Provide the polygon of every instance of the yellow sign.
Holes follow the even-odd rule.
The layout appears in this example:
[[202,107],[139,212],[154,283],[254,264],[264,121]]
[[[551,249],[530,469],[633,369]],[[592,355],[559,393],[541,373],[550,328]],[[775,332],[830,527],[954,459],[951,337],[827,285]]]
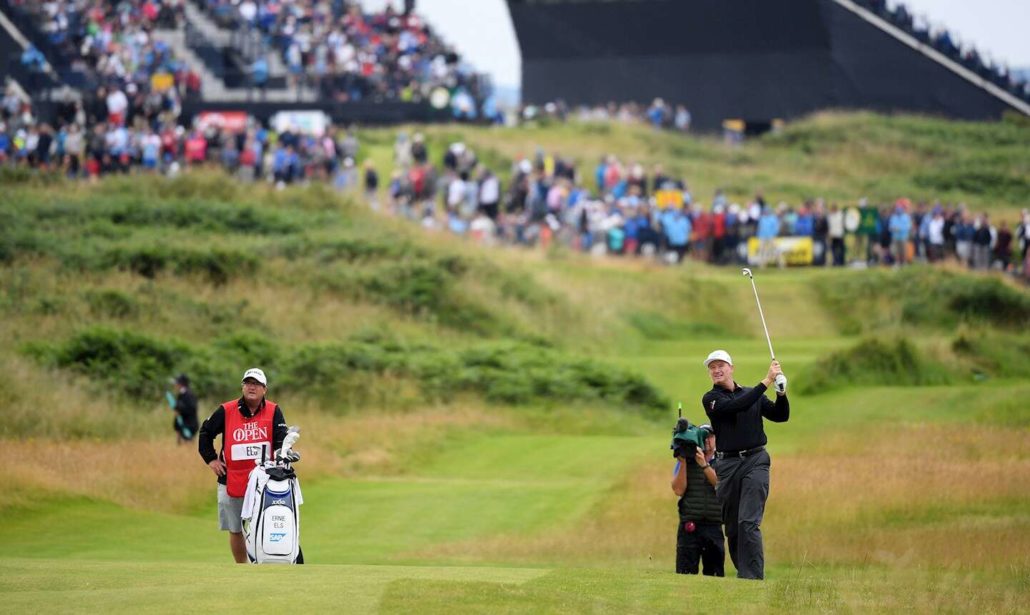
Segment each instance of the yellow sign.
[[151,89],[157,92],[163,92],[173,87],[174,85],[174,75],[167,73],[155,73],[151,78]]
[[755,237],[751,237],[748,242],[748,262],[752,265],[777,265],[781,263],[792,266],[805,265],[811,265],[813,261],[813,242],[811,237],[777,237],[772,240],[772,244],[767,247],[765,255],[761,253],[761,241]]
[[659,190],[654,193],[656,205],[660,208],[671,207],[678,208],[683,205],[683,195],[681,191],[675,190]]

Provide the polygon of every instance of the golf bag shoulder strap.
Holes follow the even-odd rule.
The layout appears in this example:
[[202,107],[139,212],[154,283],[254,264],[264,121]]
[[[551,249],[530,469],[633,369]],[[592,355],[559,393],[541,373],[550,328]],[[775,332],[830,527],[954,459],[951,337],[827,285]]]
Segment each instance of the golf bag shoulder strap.
[[223,435],[223,449],[227,471],[227,493],[232,497],[243,497],[250,472],[261,459],[270,459],[272,455],[273,437],[274,430],[273,419],[276,406],[274,402],[266,400],[264,405],[253,417],[246,417],[239,411],[238,402],[234,400],[221,405],[225,411],[225,429]]

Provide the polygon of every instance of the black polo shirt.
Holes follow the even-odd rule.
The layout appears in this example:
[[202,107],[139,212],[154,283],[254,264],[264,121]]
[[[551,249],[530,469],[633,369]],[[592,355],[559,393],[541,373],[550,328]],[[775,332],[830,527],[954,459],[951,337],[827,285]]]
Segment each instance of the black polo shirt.
[[752,388],[739,386],[734,382],[735,389],[730,391],[717,384],[702,397],[702,405],[716,434],[717,451],[729,452],[749,449],[765,445],[767,441],[762,422],[763,417],[775,422],[786,422],[789,418],[789,403],[786,395],[776,397],[775,403],[765,396],[766,386],[761,382]]

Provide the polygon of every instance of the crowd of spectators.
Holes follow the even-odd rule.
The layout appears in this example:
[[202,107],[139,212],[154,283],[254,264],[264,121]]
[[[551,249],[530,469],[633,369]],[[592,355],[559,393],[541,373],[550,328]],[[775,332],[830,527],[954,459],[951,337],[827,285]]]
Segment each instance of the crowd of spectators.
[[540,105],[525,104],[518,110],[517,119],[518,123],[528,123],[541,120],[552,120],[563,122],[571,118],[581,122],[598,122],[617,121],[623,123],[646,123],[658,129],[666,129],[684,132],[690,131],[692,117],[688,109],[683,105],[670,105],[661,98],[655,98],[649,106],[634,102],[625,102],[621,103],[611,102],[605,105],[569,107],[562,99]]
[[888,2],[888,0],[855,0],[857,4],[869,10],[910,34],[923,43],[930,46],[985,79],[1030,103],[1030,83],[1020,79],[1004,64],[992,60],[970,45],[960,45],[953,34],[943,27],[934,27],[924,15],[914,15],[902,2]]
[[994,223],[985,212],[973,212],[964,206],[899,199],[893,204],[874,204],[863,200],[843,205],[814,198],[799,203],[769,202],[759,193],[744,204],[735,203],[720,189],[706,205],[696,198],[686,181],[668,174],[661,164],[650,167],[607,154],[588,169],[567,156],[542,150],[516,160],[508,172],[488,167],[465,143],[453,143],[435,160],[423,135],[399,133],[393,148],[395,169],[382,187],[375,166],[363,160],[355,130],[333,127],[318,135],[286,130],[280,133],[252,121],[239,132],[225,132],[217,123],[182,125],[173,111],[147,112],[146,105],[126,105],[124,100],[97,99],[94,109],[75,102],[64,107],[55,126],[37,122],[29,102],[10,86],[0,101],[0,166],[31,168],[94,181],[112,173],[159,173],[174,175],[191,166],[219,166],[243,181],[266,181],[282,188],[295,182],[326,181],[343,191],[363,188],[370,205],[437,230],[443,230],[481,242],[548,247],[561,244],[575,250],[626,258],[652,258],[672,264],[688,259],[717,264],[787,265],[779,237],[810,239],[810,263],[817,265],[905,265],[915,261],[956,261],[975,269],[998,268],[1030,275],[1026,262],[1030,233],[1030,214],[1025,209],[1018,224]]
[[[344,102],[366,100],[429,101],[442,108],[449,108],[457,119],[474,120],[500,117],[488,78],[476,73],[414,10],[414,0],[407,0],[399,10],[391,2],[378,12],[365,13],[356,0],[192,0],[224,26],[258,38],[260,45],[246,45],[248,83],[262,90],[269,82],[271,68],[265,53],[280,55],[291,87],[314,87],[322,99]],[[174,56],[173,50],[152,35],[156,28],[177,28],[185,23],[183,0],[44,0],[0,0],[44,35],[40,49],[34,46],[25,61],[39,67],[46,57],[57,58],[74,73],[84,75],[82,87],[93,92],[98,87],[121,91],[131,98],[137,92],[170,94],[180,98],[200,96],[201,80],[198,71]],[[233,36],[233,41],[251,40],[244,36]]]
[[[786,265],[785,250],[780,248],[776,238],[805,238],[811,241],[811,264],[831,266],[903,266],[916,261],[935,263],[950,260],[972,268],[1024,272],[1030,236],[1030,212],[1024,211],[1014,230],[1005,220],[994,226],[985,212],[974,213],[962,204],[914,203],[904,197],[891,204],[873,204],[864,199],[842,206],[817,197],[797,204],[769,203],[760,193],[744,205],[732,202],[721,189],[707,205],[696,200],[685,180],[669,175],[660,164],[650,168],[609,155],[599,160],[589,176],[582,175],[576,162],[559,154],[541,151],[515,161],[505,190],[496,171],[483,164],[465,143],[452,143],[443,155],[439,169],[429,162],[424,139],[418,133],[411,139],[399,134],[394,153],[396,167],[387,186],[389,210],[429,228],[442,229],[488,244],[499,243],[548,247],[559,243],[576,250],[619,257],[653,258],[673,264],[689,259],[716,264]],[[748,249],[753,237],[758,244]]]
[[25,0],[4,0],[11,9],[30,21],[45,38],[41,42],[50,58],[69,66],[72,73],[85,75],[82,87],[92,90],[104,88],[104,97],[108,92],[119,91],[130,98],[138,94],[177,98],[200,95],[201,83],[198,74],[174,55],[171,49],[152,35],[156,28],[175,28],[182,20],[182,0],[123,0],[116,2],[89,0],[47,0],[40,2]]
[[118,173],[157,173],[173,175],[193,166],[220,166],[244,181],[267,178],[282,187],[300,180],[332,180],[340,189],[357,185],[356,171],[357,141],[353,131],[332,128],[325,134],[317,136],[296,131],[277,132],[252,121],[241,131],[228,131],[216,122],[193,122],[191,126],[182,125],[175,110],[150,113],[145,105],[126,105],[124,100],[111,104],[111,96],[96,99],[95,108],[73,101],[63,106],[56,127],[36,120],[30,102],[21,97],[13,87],[8,87],[0,103],[0,166],[21,167],[62,174],[69,178],[96,181],[106,175]]
[[[476,74],[451,46],[447,45],[415,11],[415,1],[407,0],[399,10],[390,2],[379,12],[366,13],[354,0],[295,0],[291,2],[268,0],[199,0],[199,4],[222,25],[239,30],[260,33],[265,47],[280,55],[288,71],[291,86],[309,85],[317,88],[324,97],[343,102],[369,99],[406,101],[427,100],[446,92],[449,103],[461,119],[475,119],[483,112],[482,105],[489,97],[489,87],[484,77]],[[254,81],[259,85],[267,77],[259,55],[249,53],[258,69]]]

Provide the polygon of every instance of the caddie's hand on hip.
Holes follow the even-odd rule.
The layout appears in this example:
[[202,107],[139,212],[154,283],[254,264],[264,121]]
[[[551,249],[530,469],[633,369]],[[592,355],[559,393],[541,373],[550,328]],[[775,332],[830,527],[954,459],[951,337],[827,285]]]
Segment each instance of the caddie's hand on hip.
[[220,477],[226,475],[226,467],[225,463],[220,460],[216,459],[208,463],[209,466],[215,474],[216,476]]

